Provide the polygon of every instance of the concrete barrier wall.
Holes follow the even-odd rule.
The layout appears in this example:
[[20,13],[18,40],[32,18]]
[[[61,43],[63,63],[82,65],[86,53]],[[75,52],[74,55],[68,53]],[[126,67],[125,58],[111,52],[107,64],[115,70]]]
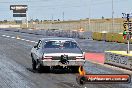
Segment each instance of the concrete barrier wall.
[[[132,71],[132,54],[131,56],[129,55],[120,54],[111,52],[110,51],[106,51],[105,54],[105,64],[110,64],[116,66],[123,67],[124,68],[131,69]],[[117,50],[117,52],[118,52],[118,51]],[[119,52],[120,52],[120,51],[119,50]]]
[[20,25],[6,25],[2,24],[4,25],[0,25],[0,28],[20,28]]

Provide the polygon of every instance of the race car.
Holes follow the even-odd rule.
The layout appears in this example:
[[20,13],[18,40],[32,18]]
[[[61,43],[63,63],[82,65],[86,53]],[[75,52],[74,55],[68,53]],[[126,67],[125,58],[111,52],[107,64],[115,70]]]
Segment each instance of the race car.
[[85,57],[84,52],[80,49],[79,45],[74,39],[70,38],[43,38],[41,39],[40,39],[36,45],[31,49],[32,66],[33,71],[34,70],[38,70],[39,68],[39,70],[43,68],[44,71],[48,71],[51,69],[49,68],[59,67],[72,68],[72,70],[77,71],[79,67],[79,66],[83,66],[85,62]]

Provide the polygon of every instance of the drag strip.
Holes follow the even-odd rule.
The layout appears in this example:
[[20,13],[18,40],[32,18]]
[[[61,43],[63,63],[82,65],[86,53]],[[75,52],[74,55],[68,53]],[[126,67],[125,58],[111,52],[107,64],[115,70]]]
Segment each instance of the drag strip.
[[[55,72],[47,73],[34,73],[31,68],[31,61],[30,52],[31,48],[36,44],[34,43],[40,38],[44,36],[33,35],[20,33],[18,38],[18,33],[13,33],[9,31],[8,32],[0,31],[0,61],[1,59],[0,66],[0,80],[3,80],[1,81],[0,82],[0,87],[7,88],[131,88],[132,84],[132,83],[130,84],[87,84],[83,86],[79,86],[76,81],[76,74],[70,73],[53,73]],[[106,67],[102,65],[97,64],[87,61],[85,64],[85,68],[87,72],[87,73],[92,74],[109,74],[107,73],[114,74],[118,74],[129,73],[121,70],[113,69],[109,68],[111,67]],[[84,40],[80,40],[80,43],[84,44],[85,43]],[[92,41],[90,40],[91,41],[86,41],[86,42],[91,44]],[[100,41],[99,45],[100,44],[99,46],[102,46]],[[31,41],[35,41],[35,42],[31,42]],[[131,73],[128,74],[132,75]],[[83,45],[86,46],[86,45],[87,44]],[[28,40],[30,41],[25,41]],[[94,42],[93,45],[94,47]],[[91,47],[92,49],[92,46]]]
[[[72,85],[76,83],[75,78],[74,79],[75,75],[73,74],[64,74],[66,75],[60,74],[50,74],[52,73],[47,74],[43,73],[45,74],[34,73],[31,68],[31,63],[30,52],[31,46],[30,48],[28,42],[26,42],[22,41],[18,43],[18,40],[12,39],[14,40],[12,40],[8,38],[2,38],[0,37],[0,55],[2,55],[1,57],[5,56],[7,57],[3,58],[4,62],[10,62],[6,64],[7,65],[9,65],[3,70],[7,70],[13,67],[14,65],[14,69],[11,69],[14,73],[13,72],[14,76],[13,76],[9,74],[8,73],[9,77],[10,80],[6,79],[2,79],[8,81],[13,81],[13,83],[16,82],[10,79],[15,78],[16,78],[15,76],[20,75],[20,79],[19,76],[18,77],[18,81],[20,81],[19,79],[23,80],[24,81],[28,81],[26,82],[31,84],[26,84],[29,86],[23,85],[24,83],[17,82],[19,86],[19,88],[48,88],[46,87],[53,88],[69,88],[74,88],[77,86],[73,87],[69,87],[69,86],[65,84],[61,84],[61,82],[67,83],[69,80],[71,85]],[[4,84],[7,84],[11,86],[9,87],[7,86],[6,88],[18,88],[18,86],[14,84],[13,86],[12,83],[8,83],[8,82]],[[4,72],[3,75],[5,74],[6,77],[6,75]],[[2,66],[4,65],[2,64],[1,64]],[[1,75],[0,75],[0,76],[4,77]],[[24,67],[24,72],[23,70]],[[0,84],[1,86],[1,82]],[[78,88],[80,88],[79,86]],[[5,67],[5,64],[4,66]],[[67,78],[68,77],[70,78]]]

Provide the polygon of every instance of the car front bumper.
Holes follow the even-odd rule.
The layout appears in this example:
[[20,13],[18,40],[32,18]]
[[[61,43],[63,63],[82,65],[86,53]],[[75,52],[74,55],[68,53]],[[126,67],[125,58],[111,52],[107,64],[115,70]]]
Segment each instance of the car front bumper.
[[80,66],[84,65],[85,61],[86,60],[67,60],[69,61],[67,64],[63,64],[59,61],[61,60],[42,60],[41,63],[43,66],[59,66],[57,65],[62,66]]

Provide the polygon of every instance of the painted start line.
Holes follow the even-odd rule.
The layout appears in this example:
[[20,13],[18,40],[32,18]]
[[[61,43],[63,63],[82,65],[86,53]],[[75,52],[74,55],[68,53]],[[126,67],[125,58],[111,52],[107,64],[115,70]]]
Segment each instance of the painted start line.
[[85,56],[86,60],[94,61],[95,62],[104,64],[105,56],[105,54],[103,53],[87,53],[86,51]]

